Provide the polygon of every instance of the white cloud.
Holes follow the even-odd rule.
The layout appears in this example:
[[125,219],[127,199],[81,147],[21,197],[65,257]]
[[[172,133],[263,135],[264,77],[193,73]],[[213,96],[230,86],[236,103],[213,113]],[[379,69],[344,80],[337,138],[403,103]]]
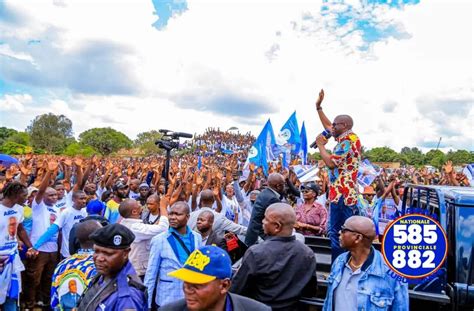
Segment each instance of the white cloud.
[[[167,128],[178,131],[199,132],[210,126],[225,128],[232,126],[258,134],[266,119],[271,116],[274,129],[278,130],[291,113],[296,109],[299,122],[305,120],[310,141],[322,130],[313,105],[320,88],[324,88],[327,96],[323,106],[329,117],[346,112],[355,118],[355,130],[367,148],[386,145],[398,150],[405,146],[414,146],[439,137],[427,115],[416,109],[419,98],[427,98],[427,108],[434,107],[436,98],[456,98],[460,90],[472,90],[472,5],[471,1],[426,1],[398,10],[379,9],[373,14],[382,27],[391,21],[410,36],[401,40],[392,38],[373,44],[368,52],[359,52],[356,48],[363,45],[361,33],[356,31],[341,39],[334,37],[346,33],[353,25],[349,24],[334,31],[321,23],[302,22],[305,13],[318,17],[321,3],[278,1],[228,1],[212,2],[201,0],[189,1],[187,11],[170,21],[164,30],[158,31],[151,26],[156,18],[151,0],[108,2],[87,2],[75,0],[55,2],[51,1],[20,2],[7,0],[6,5],[23,14],[24,25],[0,24],[0,28],[13,33],[16,39],[26,41],[40,38],[55,48],[57,53],[70,54],[91,42],[110,42],[125,49],[127,53],[116,56],[126,70],[112,73],[118,81],[138,83],[132,95],[80,94],[73,88],[70,94],[56,88],[47,88],[50,96],[44,109],[53,109],[49,102],[58,98],[68,104],[66,112],[70,115],[77,133],[94,126],[111,126],[123,131],[131,137],[144,130]],[[184,109],[177,100],[184,95],[198,97],[204,107],[209,107],[216,93],[225,92],[244,97],[253,94],[274,108],[259,114],[260,125],[245,124],[240,117],[231,117],[216,109],[207,112]],[[457,136],[443,138],[447,143],[446,148],[473,148],[472,107],[465,118],[456,118]],[[11,47],[17,55],[38,55],[49,52],[36,46]],[[88,63],[84,57],[80,65],[85,67],[94,64],[100,70],[100,63]],[[386,114],[384,105],[395,102],[392,112]],[[27,107],[32,119],[39,110]],[[103,78],[88,83],[103,84]],[[54,64],[54,58],[43,64]],[[466,96],[472,98],[472,92],[466,91]]]
[[0,111],[9,112],[16,112],[21,113],[25,112],[25,108],[24,105],[29,103],[32,101],[32,97],[28,94],[20,94],[10,95],[6,94],[3,98],[0,98]]

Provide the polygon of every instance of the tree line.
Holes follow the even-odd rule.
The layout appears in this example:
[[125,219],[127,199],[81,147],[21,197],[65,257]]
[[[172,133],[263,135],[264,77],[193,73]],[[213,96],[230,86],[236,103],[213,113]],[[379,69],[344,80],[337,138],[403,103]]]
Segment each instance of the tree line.
[[109,127],[99,128],[92,128],[81,133],[76,141],[72,128],[72,121],[63,115],[56,115],[52,113],[37,115],[23,133],[12,129],[4,127],[0,127],[0,152],[8,154],[25,154],[29,153],[42,154],[61,154],[71,156],[81,155],[84,156],[91,156],[94,154],[100,154],[106,156],[113,154],[122,149],[139,148],[142,154],[147,155],[161,152],[153,143],[162,136],[159,132],[153,130],[148,132],[140,133],[134,141],[121,132]]
[[[141,155],[150,155],[162,152],[155,144],[156,140],[161,138],[162,134],[154,130],[140,133],[135,140],[132,140],[123,133],[110,127],[90,129],[80,133],[77,141],[73,134],[72,121],[65,116],[49,113],[36,116],[23,133],[6,127],[0,127],[0,152],[8,154],[44,153],[51,154],[62,154],[70,156],[80,155],[85,156],[91,156],[95,154],[100,154],[105,156],[112,155],[121,149],[127,149],[136,148]],[[362,152],[363,156],[373,162],[399,162],[405,165],[411,165],[418,166],[429,165],[439,168],[447,161],[452,161],[455,166],[474,162],[474,153],[466,150],[458,150],[445,153],[440,150],[433,149],[425,153],[415,147],[403,147],[399,153],[388,147],[376,147]],[[313,153],[312,157],[319,159],[319,153]]]

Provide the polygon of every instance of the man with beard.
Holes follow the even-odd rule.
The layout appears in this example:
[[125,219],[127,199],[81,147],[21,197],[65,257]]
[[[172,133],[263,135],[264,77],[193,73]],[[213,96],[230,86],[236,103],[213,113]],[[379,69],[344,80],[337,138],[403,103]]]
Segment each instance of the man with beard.
[[129,190],[128,186],[121,181],[118,181],[113,187],[113,191],[114,195],[112,199],[107,202],[106,206],[106,210],[103,216],[112,224],[116,223],[120,216],[118,208],[120,204],[124,199],[128,198],[128,190]]
[[323,111],[321,105],[324,98],[324,92],[322,89],[316,104],[317,112],[322,124],[326,131],[330,131],[337,143],[331,155],[328,153],[325,146],[329,140],[321,134],[316,138],[316,143],[321,155],[323,161],[329,169],[329,177],[330,181],[329,192],[330,209],[329,214],[330,219],[328,231],[331,242],[332,263],[343,251],[339,245],[339,231],[345,220],[353,215],[358,214],[357,203],[357,177],[361,155],[361,143],[357,135],[352,131],[353,125],[353,119],[347,115],[340,115],[336,117],[332,123],[326,116]]
[[148,305],[152,310],[171,302],[175,301],[184,297],[182,290],[183,282],[169,276],[168,273],[182,267],[191,253],[202,245],[202,239],[200,235],[192,230],[187,224],[189,217],[189,207],[187,202],[179,201],[172,205],[168,214],[170,227],[168,231],[160,234],[152,239],[151,244],[150,256],[144,282],[148,290]]

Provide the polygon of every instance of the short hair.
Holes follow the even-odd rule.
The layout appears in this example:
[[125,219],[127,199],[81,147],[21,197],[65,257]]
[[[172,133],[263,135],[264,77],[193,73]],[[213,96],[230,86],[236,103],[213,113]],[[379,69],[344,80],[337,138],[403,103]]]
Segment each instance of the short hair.
[[175,203],[170,207],[172,208],[176,207],[181,208],[183,208],[186,214],[189,215],[190,213],[190,209],[188,204],[184,201],[179,201]]
[[4,198],[13,198],[21,194],[22,192],[27,191],[27,189],[26,185],[16,181],[12,181],[14,182],[7,183],[3,189],[2,192]]
[[213,223],[214,221],[214,215],[211,211],[207,210],[203,210],[205,211],[201,211],[198,216],[199,217],[203,216],[208,215],[211,222]]
[[103,226],[96,220],[91,220],[93,219],[89,220],[88,220],[78,223],[75,231],[77,239],[78,239],[81,246],[82,247],[87,245],[92,246],[93,242],[89,237],[92,233],[101,228]]
[[76,199],[79,195],[83,194],[86,195],[86,193],[82,190],[76,190],[78,191],[74,191],[72,195],[72,199]]

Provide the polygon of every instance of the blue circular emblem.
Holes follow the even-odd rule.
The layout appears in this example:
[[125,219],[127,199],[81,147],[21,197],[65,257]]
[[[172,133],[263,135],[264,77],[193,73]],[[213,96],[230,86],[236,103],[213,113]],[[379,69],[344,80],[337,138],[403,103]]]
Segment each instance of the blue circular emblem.
[[410,214],[398,218],[391,223],[386,229],[382,243],[382,252],[386,263],[395,273],[408,279],[419,279],[424,278],[436,272],[443,264],[447,256],[447,237],[445,231],[437,221],[429,216],[418,214]]

